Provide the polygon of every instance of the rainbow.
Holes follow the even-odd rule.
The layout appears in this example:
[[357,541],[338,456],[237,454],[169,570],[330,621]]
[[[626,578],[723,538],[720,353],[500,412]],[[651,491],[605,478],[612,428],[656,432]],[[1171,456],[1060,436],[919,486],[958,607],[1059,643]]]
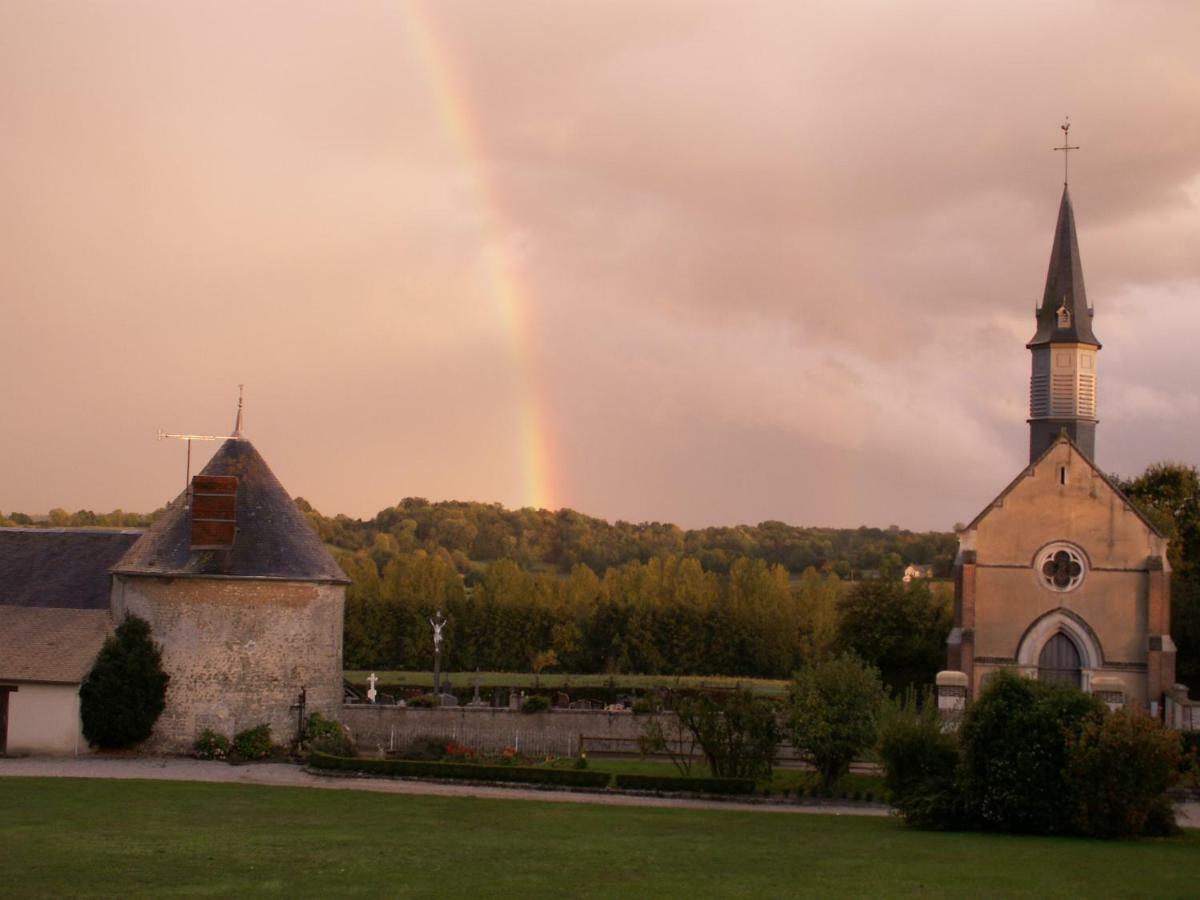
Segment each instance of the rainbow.
[[498,193],[486,179],[482,160],[485,154],[483,140],[470,115],[469,96],[459,83],[456,71],[438,35],[436,23],[422,0],[404,2],[406,32],[422,69],[426,74],[442,129],[456,151],[477,203],[481,221],[480,237],[485,264],[486,276],[500,321],[508,337],[508,345],[518,377],[519,404],[518,421],[522,505],[552,509],[555,497],[550,434],[538,390],[534,336],[527,294],[499,236],[504,219]]

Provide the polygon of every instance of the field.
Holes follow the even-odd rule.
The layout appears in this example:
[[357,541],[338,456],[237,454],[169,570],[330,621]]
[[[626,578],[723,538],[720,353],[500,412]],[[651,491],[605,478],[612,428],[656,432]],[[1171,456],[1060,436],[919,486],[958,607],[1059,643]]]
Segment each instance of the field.
[[[710,676],[622,675],[542,673],[539,677],[532,673],[492,672],[442,672],[442,679],[449,679],[457,693],[470,692],[477,677],[482,690],[500,687],[531,688],[537,682],[542,688],[555,689],[575,687],[602,688],[612,686],[616,691],[644,690],[657,687],[674,688],[732,688],[739,685],[761,694],[780,695],[786,692],[788,681],[780,680]],[[434,674],[430,671],[410,671],[376,670],[380,688],[384,685],[432,689]],[[345,679],[356,685],[364,685],[371,671],[347,670],[344,674]]]
[[1172,839],[1122,843],[909,831],[894,820],[770,813],[565,805],[533,801],[419,797],[326,790],[170,782],[0,778],[0,896],[394,896],[493,897],[936,896],[1192,896],[1200,879],[1200,831]]

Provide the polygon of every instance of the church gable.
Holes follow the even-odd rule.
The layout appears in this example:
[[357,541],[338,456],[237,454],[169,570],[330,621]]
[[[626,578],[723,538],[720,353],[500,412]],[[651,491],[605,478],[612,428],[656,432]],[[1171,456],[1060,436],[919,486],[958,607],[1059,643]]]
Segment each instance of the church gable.
[[1166,540],[1069,439],[1062,437],[1037,459],[968,526],[961,536],[963,550],[973,550],[979,565],[1029,566],[1049,544],[1061,543],[1078,547],[1086,554],[1085,564],[1094,567],[1145,569],[1153,557],[1165,558]]

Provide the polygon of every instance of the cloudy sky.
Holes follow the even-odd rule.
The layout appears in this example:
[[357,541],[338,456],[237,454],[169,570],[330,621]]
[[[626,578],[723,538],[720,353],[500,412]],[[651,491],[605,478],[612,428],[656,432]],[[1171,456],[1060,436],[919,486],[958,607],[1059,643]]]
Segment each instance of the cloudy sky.
[[407,495],[569,507],[604,517],[703,525],[781,519],[792,523],[946,528],[971,518],[1025,464],[1028,355],[1063,180],[1059,124],[1072,117],[1071,184],[1100,353],[1098,463],[1126,475],[1160,458],[1200,462],[1200,365],[1194,349],[1200,312],[1200,9],[1191,3],[1075,3],[513,2],[0,3],[0,348],[0,510],[154,509],[183,486],[184,447],[154,440],[157,429],[222,434],[231,429],[238,383],[246,383],[248,433],[288,488],[325,512],[367,516]]

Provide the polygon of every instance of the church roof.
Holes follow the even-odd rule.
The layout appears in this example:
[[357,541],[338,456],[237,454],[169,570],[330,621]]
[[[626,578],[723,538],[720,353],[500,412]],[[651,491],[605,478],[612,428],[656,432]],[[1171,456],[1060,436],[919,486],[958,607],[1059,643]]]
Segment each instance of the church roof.
[[106,638],[112,631],[112,621],[107,610],[51,608],[31,608],[0,605],[0,639],[5,649],[0,656],[0,680],[79,684],[89,672]]
[[0,606],[105,610],[109,608],[111,580],[110,570],[144,532],[128,529],[0,528]]
[[232,546],[224,549],[192,549],[192,511],[188,503],[189,491],[183,492],[112,570],[116,574],[271,578],[285,580],[348,583],[347,578],[250,440],[234,437],[225,441],[200,474],[204,476],[236,476],[236,530]]
[[[1027,346],[1031,348],[1051,343],[1082,343],[1100,346],[1092,330],[1092,311],[1087,302],[1072,204],[1068,189],[1064,184],[1042,303],[1037,312],[1037,331]],[[1059,312],[1063,307],[1069,314],[1068,324],[1060,325]]]
[[1164,535],[1157,526],[1146,517],[1136,504],[1131,501],[1117,486],[1064,432],[1057,440],[1052,443],[1034,460],[969,523],[963,531],[975,529],[991,511],[1002,505],[1002,501],[1061,443],[1066,443],[1102,481],[1135,515],[1155,536],[1165,539]]

